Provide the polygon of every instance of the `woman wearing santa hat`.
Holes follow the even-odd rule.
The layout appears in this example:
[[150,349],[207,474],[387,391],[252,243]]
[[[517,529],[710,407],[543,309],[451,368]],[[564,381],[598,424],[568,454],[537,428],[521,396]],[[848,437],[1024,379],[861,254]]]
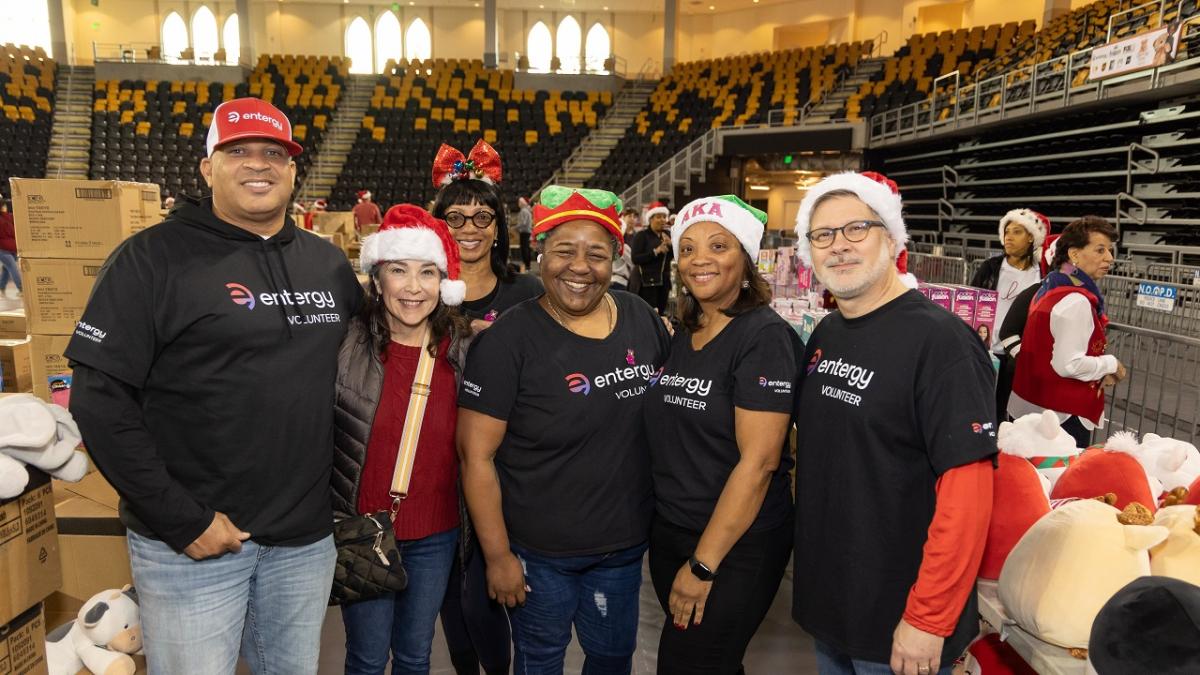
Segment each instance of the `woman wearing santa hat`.
[[[1016,298],[1023,290],[1040,282],[1042,275],[1037,259],[1050,228],[1049,218],[1040,213],[1024,208],[1011,210],[999,221],[999,234],[1005,252],[983,262],[969,285],[997,291],[998,297],[994,326],[1001,327]],[[989,348],[1002,359],[996,388],[997,420],[1007,420],[1007,405],[1012,386],[1012,364],[1004,365],[1007,358],[997,330],[989,341]]]
[[649,555],[651,579],[670,625],[664,624],[659,642],[658,674],[725,675],[739,672],[747,645],[769,609],[791,554],[793,515],[789,470],[792,463],[787,435],[791,425],[800,344],[796,332],[768,306],[772,292],[757,270],[756,262],[768,215],[731,195],[697,199],[682,208],[670,234],[683,289],[677,314],[683,327],[675,333],[663,374],[647,399],[645,415],[655,492],[656,516],[651,533]]
[[1114,355],[1106,354],[1105,329],[1108,323],[1103,295],[1097,282],[1109,272],[1114,261],[1115,228],[1102,217],[1084,216],[1068,225],[1055,243],[1056,251],[1050,272],[1042,282],[1031,303],[1013,383],[1008,412],[1014,417],[1050,409],[1057,414],[1064,429],[1075,438],[1080,447],[1088,447],[1094,429],[1102,426],[1105,401],[1104,389],[1125,378],[1127,371]]
[[609,290],[613,261],[621,253],[620,200],[608,191],[550,186],[542,190],[534,215],[544,296],[517,305],[476,338],[466,365],[460,396],[458,447],[462,458],[464,491],[486,563],[489,594],[510,608],[516,673],[561,673],[573,627],[586,657],[584,673],[629,674],[636,645],[641,570],[653,509],[648,447],[642,421],[642,400],[659,375],[669,340],[660,318],[640,298]]
[[462,277],[467,287],[467,294],[461,310],[471,321],[472,328],[477,332],[488,327],[501,314],[514,305],[541,294],[543,288],[535,276],[516,273],[509,265],[509,237],[507,215],[498,187],[502,177],[501,158],[490,144],[480,139],[466,156],[451,146],[443,144],[436,155],[432,171],[433,184],[439,189],[432,210],[433,215],[446,221],[458,246],[462,264]]
[[[455,308],[462,302],[466,286],[459,278],[458,250],[445,224],[414,205],[399,205],[389,209],[378,232],[364,239],[360,259],[361,270],[369,276],[368,300],[362,313],[351,323],[339,353],[336,386],[335,447],[332,499],[336,518],[393,510],[393,530],[408,578],[408,587],[402,592],[343,605],[342,611],[347,635],[345,673],[384,673],[390,656],[394,672],[428,672],[431,643],[454,558],[459,529],[458,470],[454,434],[457,417],[457,386],[470,329]],[[406,455],[398,452],[407,430],[417,436],[407,495],[400,503],[392,497],[394,471]],[[428,395],[423,416],[407,419],[416,377],[429,377]],[[432,357],[431,376],[425,358]]]

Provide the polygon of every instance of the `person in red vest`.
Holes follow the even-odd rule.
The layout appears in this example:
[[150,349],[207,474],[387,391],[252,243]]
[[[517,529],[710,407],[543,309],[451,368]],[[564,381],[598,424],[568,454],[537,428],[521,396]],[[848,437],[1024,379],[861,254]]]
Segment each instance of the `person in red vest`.
[[9,211],[7,202],[0,201],[0,298],[6,297],[8,281],[12,279],[17,291],[17,297],[21,297],[22,287],[22,282],[16,259],[17,249],[15,238],[15,228],[13,216]]
[[361,190],[357,192],[358,202],[352,209],[356,231],[361,231],[363,225],[378,224],[382,223],[382,215],[378,205],[372,201],[372,194],[366,190]]
[[1056,243],[1056,253],[1049,273],[1034,296],[1021,342],[1021,353],[1017,363],[1008,413],[1015,417],[1048,409],[1056,412],[1063,428],[1075,438],[1078,447],[1086,447],[1095,428],[1102,427],[1105,401],[1104,387],[1113,385],[1126,377],[1127,370],[1113,355],[1105,354],[1107,318],[1103,296],[1097,283],[1113,266],[1116,231],[1110,223],[1098,216],[1085,216],[1068,225]]
[[325,199],[316,199],[311,205],[307,212],[304,213],[304,228],[311,231],[313,228],[313,223],[315,214],[326,211],[327,203]]

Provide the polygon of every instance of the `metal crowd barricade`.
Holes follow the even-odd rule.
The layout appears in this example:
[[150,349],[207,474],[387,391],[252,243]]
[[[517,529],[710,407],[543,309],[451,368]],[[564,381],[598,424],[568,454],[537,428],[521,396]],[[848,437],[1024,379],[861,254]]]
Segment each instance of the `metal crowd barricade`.
[[908,270],[920,281],[932,283],[966,284],[969,280],[968,275],[968,264],[966,260],[960,257],[941,256],[922,253],[910,253],[908,257]]
[[1106,415],[1109,421],[1104,430],[1096,434],[1097,441],[1123,429],[1143,434],[1152,433],[1196,444],[1200,419],[1200,339],[1111,322],[1108,327],[1108,353],[1113,354],[1127,368],[1128,377],[1107,392]]
[[[1172,283],[1144,277],[1139,278],[1111,275],[1107,275],[1098,282],[1104,297],[1107,314],[1111,322],[1188,337],[1200,337],[1200,286]],[[1138,305],[1138,293],[1139,283],[1150,282],[1174,291],[1175,295],[1173,306],[1169,311]]]

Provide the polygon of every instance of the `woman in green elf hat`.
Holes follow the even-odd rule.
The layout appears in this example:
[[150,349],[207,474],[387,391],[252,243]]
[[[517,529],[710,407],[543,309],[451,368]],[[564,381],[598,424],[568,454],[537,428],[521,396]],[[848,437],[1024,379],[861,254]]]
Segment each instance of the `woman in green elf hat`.
[[671,230],[671,240],[685,293],[678,310],[682,329],[675,332],[662,375],[647,397],[645,415],[656,501],[656,516],[650,538],[650,575],[667,619],[659,642],[658,674],[738,674],[747,645],[763,619],[778,588],[791,551],[793,509],[788,471],[792,463],[788,445],[800,345],[795,331],[769,307],[770,288],[758,273],[755,262],[768,216],[732,195],[698,199],[684,206]]
[[543,189],[534,211],[533,236],[538,246],[544,294],[507,310],[488,330],[480,332],[468,357],[459,399],[458,438],[465,497],[487,565],[489,594],[511,609],[515,673],[560,673],[573,627],[586,656],[585,673],[629,674],[636,645],[642,558],[647,546],[653,508],[648,447],[642,419],[642,403],[661,371],[670,338],[656,313],[638,296],[610,289],[613,261],[621,253],[620,200],[610,192],[553,186]]

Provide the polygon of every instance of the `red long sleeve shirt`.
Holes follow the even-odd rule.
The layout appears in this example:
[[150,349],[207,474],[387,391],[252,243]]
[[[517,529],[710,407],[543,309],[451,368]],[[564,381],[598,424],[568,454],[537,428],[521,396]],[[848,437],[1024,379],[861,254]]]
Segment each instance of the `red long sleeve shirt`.
[[[418,539],[451,529],[459,524],[457,484],[458,470],[455,442],[457,411],[457,387],[453,368],[444,357],[438,357],[431,381],[431,393],[426,407],[415,459],[408,497],[401,504],[394,522],[395,536],[400,540]],[[388,509],[392,501],[389,493],[420,349],[391,342],[387,348],[381,396],[372,427],[360,483],[357,505],[359,512],[365,514]],[[443,340],[438,354],[447,353],[448,340]]]

